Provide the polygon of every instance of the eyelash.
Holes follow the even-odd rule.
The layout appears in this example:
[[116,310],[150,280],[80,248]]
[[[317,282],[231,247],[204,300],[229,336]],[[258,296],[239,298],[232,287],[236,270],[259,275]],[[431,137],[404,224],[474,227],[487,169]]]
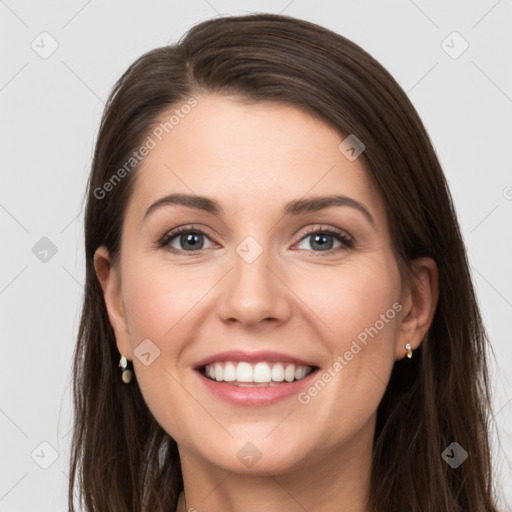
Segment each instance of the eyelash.
[[[338,251],[350,249],[354,248],[354,240],[343,231],[336,228],[328,228],[324,229],[315,227],[307,230],[303,233],[297,243],[314,234],[322,234],[330,236],[333,236],[342,243],[341,247],[331,249],[324,251],[316,251],[310,250],[307,252],[322,253],[330,255]],[[167,248],[171,252],[175,254],[182,254],[187,253],[193,255],[203,250],[202,248],[195,251],[186,251],[174,248],[169,245],[170,242],[180,234],[187,233],[201,234],[209,238],[207,234],[202,230],[191,225],[190,225],[177,228],[165,234],[158,243],[159,247]]]

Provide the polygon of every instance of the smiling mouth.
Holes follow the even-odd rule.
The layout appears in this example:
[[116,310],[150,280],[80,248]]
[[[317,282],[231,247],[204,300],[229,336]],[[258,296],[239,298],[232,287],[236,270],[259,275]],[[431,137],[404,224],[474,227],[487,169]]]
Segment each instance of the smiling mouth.
[[277,362],[273,363],[263,362],[252,363],[241,361],[220,361],[197,368],[201,375],[209,380],[234,386],[245,387],[269,387],[287,384],[301,380],[319,368],[315,366],[307,366],[290,363],[285,363]]

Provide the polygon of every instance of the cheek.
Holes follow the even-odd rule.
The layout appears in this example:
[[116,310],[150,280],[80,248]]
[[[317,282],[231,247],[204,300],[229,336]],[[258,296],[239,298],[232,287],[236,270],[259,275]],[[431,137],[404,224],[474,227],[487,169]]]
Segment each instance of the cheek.
[[369,347],[372,340],[372,350],[379,352],[392,349],[396,333],[398,301],[400,296],[400,281],[398,277],[398,270],[380,258],[368,258],[363,261],[334,268],[326,268],[324,278],[320,273],[313,279],[296,283],[294,289],[298,290],[298,295],[305,298],[304,302],[315,312],[326,328],[322,331],[327,334],[323,338],[329,345],[329,351],[334,356],[341,354],[350,349],[352,340],[358,340],[362,346]]
[[[187,407],[191,407],[194,416],[193,404],[183,384],[186,374],[179,364],[183,351],[192,339],[195,330],[190,326],[198,326],[197,316],[201,310],[201,299],[211,286],[206,282],[204,274],[200,280],[197,272],[182,268],[173,269],[140,260],[137,264],[126,265],[126,278],[123,282],[123,293],[130,334],[130,341],[134,354],[133,362],[137,381],[146,403],[156,419],[174,437],[178,439],[187,438],[186,430],[192,427],[182,420],[187,414]],[[142,342],[149,339],[152,343],[144,342],[150,355],[150,364],[146,366],[137,355],[141,353]]]
[[321,418],[334,429],[339,428],[345,432],[357,429],[374,413],[382,397],[394,363],[395,345],[398,332],[400,305],[400,282],[398,269],[379,258],[368,258],[363,262],[327,272],[322,287],[317,280],[313,288],[316,292],[309,294],[309,305],[330,329],[330,334],[322,339],[332,359],[332,364],[326,369],[329,374],[325,376],[326,386],[317,385],[315,389],[306,390],[302,403],[308,403],[316,418]]
[[194,310],[199,304],[205,293],[205,282],[203,275],[201,280],[196,271],[178,268],[174,270],[160,265],[153,265],[142,262],[126,272],[129,277],[123,287],[123,292],[132,341],[132,344],[145,338],[153,339],[161,348],[170,349],[177,344],[169,344],[168,340],[178,340],[181,328],[194,317]]

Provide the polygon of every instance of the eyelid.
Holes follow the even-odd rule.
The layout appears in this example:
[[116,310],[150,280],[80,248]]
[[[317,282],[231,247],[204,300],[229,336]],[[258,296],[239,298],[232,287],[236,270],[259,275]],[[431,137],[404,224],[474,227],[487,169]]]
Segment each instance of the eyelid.
[[[183,233],[191,232],[201,234],[205,236],[210,239],[212,238],[203,227],[199,227],[195,224],[185,224],[187,225],[178,226],[168,231],[159,239],[157,243],[158,247],[169,248],[167,249],[171,252],[182,254],[195,254],[199,251],[205,250],[203,249],[199,249],[195,251],[186,251],[174,248],[170,246],[170,241]],[[212,240],[213,243],[217,243],[215,242]]]
[[354,237],[344,230],[340,228],[335,227],[322,224],[320,224],[313,227],[308,228],[302,232],[301,237],[299,240],[300,241],[307,236],[313,233],[321,232],[322,233],[330,233],[342,236],[347,239],[354,241]]
[[[342,247],[331,249],[324,251],[315,251],[309,250],[308,252],[331,254],[339,252],[341,250],[345,250],[353,248],[355,241],[354,237],[345,230],[331,226],[326,226],[322,224],[310,227],[300,233],[300,237],[293,245],[300,243],[309,236],[316,233],[321,233],[336,237],[341,242]],[[188,224],[174,228],[163,235],[158,242],[158,247],[168,248],[169,251],[178,254],[186,254],[193,255],[206,249],[198,249],[194,251],[186,251],[174,248],[170,246],[169,242],[181,234],[191,232],[203,235],[210,239],[212,243],[217,244],[208,233],[205,229],[194,224]]]
[[331,249],[324,251],[309,251],[312,252],[322,254],[322,253],[329,254],[337,253],[341,250],[345,249],[345,250],[353,248],[355,244],[355,240],[354,237],[344,230],[333,226],[326,226],[322,224],[306,229],[301,235],[298,241],[294,245],[301,242],[313,234],[318,233],[322,233],[336,238],[342,243],[342,247]]

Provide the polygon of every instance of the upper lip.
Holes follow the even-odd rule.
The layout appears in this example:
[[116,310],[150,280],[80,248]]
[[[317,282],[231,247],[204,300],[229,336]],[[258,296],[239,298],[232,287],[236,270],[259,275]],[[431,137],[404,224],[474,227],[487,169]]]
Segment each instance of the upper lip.
[[297,365],[316,367],[315,364],[287,354],[273,351],[262,351],[250,352],[238,350],[231,350],[212,355],[198,361],[194,366],[196,368],[200,368],[212,363],[224,361],[265,362],[270,362],[293,363]]

